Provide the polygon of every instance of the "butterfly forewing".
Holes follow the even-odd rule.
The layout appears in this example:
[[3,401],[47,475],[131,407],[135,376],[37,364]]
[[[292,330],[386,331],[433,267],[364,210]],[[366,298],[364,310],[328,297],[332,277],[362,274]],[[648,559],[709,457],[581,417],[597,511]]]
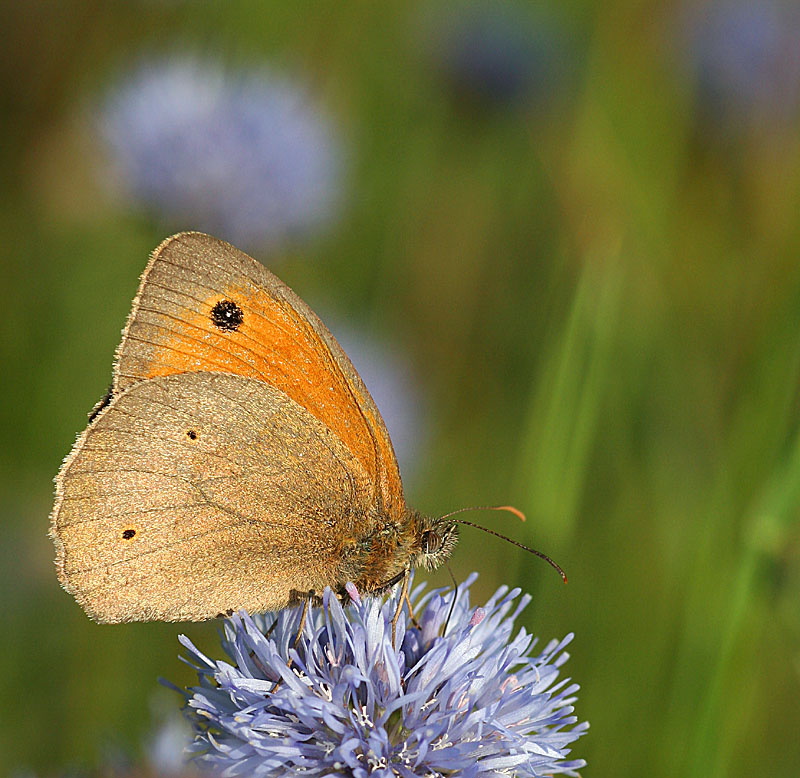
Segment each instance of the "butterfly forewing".
[[231,373],[260,380],[299,404],[339,438],[367,474],[373,500],[387,515],[398,519],[406,511],[398,467],[385,425],[369,393],[336,340],[303,301],[259,263],[229,244],[201,233],[182,233],[167,240],[156,250],[146,269],[118,351],[113,390],[116,396],[142,380],[179,373],[201,371]]

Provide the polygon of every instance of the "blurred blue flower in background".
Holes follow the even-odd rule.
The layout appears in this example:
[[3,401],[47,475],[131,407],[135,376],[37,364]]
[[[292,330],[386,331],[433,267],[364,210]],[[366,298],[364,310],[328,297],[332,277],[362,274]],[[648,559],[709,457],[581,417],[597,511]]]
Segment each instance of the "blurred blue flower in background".
[[110,162],[122,189],[175,230],[186,228],[205,230],[245,248],[271,247],[316,229],[331,218],[340,193],[342,173],[340,149],[332,127],[304,90],[286,77],[261,66],[237,71],[198,58],[176,56],[153,64],[144,64],[119,81],[100,108],[99,130],[110,152]]
[[421,776],[455,774],[467,778],[503,774],[534,776],[558,773],[573,775],[585,762],[567,759],[568,745],[587,731],[588,723],[578,724],[572,708],[578,687],[567,679],[557,680],[571,634],[534,655],[535,640],[522,628],[514,635],[514,621],[531,598],[502,586],[482,609],[469,606],[469,591],[474,575],[459,587],[452,617],[446,621],[454,591],[422,593],[422,585],[410,595],[420,626],[407,626],[404,614],[397,625],[397,650],[392,646],[391,621],[399,600],[399,586],[385,601],[372,597],[354,601],[344,609],[327,588],[323,608],[312,608],[296,651],[293,646],[300,610],[286,609],[277,614],[250,616],[243,611],[224,622],[223,646],[232,662],[211,660],[182,637],[201,682],[186,692],[186,710],[197,731],[191,750],[202,763],[224,770],[226,775],[282,776],[292,772],[362,776]]
[[689,66],[695,85],[700,112],[713,119],[728,123],[755,125],[794,117],[800,102],[800,7],[797,3],[778,0],[723,0],[719,2],[694,5],[685,14],[685,32]]
[[531,102],[543,102],[553,97],[561,86],[566,62],[563,38],[554,20],[531,14],[528,10],[508,4],[488,4],[484,6],[466,6],[457,11],[451,8],[437,23],[434,42],[434,58],[442,75],[456,97],[484,107],[516,106]]
[[178,776],[186,774],[186,762],[185,753],[192,740],[192,733],[187,721],[172,709],[171,715],[160,715],[158,725],[146,745],[147,762],[151,773],[162,778],[169,776]]
[[420,386],[411,367],[397,350],[384,345],[363,331],[341,323],[335,319],[331,322],[326,318],[326,322],[352,362],[370,392],[386,424],[404,479],[411,477],[423,458],[428,436],[427,431],[425,402]]

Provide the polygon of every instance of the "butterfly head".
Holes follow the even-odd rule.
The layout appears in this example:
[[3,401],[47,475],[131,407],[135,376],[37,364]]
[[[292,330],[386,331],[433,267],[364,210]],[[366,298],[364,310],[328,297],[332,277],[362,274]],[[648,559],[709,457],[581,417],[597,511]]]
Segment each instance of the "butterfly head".
[[416,567],[422,567],[428,570],[432,570],[440,566],[450,555],[458,539],[457,525],[452,521],[446,519],[418,516],[418,540],[412,564]]

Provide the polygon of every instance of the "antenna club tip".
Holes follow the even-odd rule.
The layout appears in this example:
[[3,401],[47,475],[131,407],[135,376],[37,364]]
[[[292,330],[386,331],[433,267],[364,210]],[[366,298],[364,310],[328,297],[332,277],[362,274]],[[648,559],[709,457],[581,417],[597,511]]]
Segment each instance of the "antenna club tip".
[[518,517],[521,521],[525,522],[526,518],[525,514],[520,510],[514,506],[510,505],[501,505],[493,508],[494,510],[505,511],[513,514]]

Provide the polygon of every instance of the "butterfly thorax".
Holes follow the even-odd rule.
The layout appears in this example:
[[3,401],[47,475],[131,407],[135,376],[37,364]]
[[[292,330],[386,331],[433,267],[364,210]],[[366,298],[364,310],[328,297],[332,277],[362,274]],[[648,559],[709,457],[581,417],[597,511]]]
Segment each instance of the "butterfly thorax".
[[378,593],[401,580],[406,571],[414,567],[423,567],[429,570],[435,569],[449,556],[457,540],[457,531],[454,523],[423,516],[419,512],[407,509],[400,522],[394,521],[387,517],[378,522],[377,528],[367,536],[361,538],[351,546],[352,552],[342,570],[362,593]]

